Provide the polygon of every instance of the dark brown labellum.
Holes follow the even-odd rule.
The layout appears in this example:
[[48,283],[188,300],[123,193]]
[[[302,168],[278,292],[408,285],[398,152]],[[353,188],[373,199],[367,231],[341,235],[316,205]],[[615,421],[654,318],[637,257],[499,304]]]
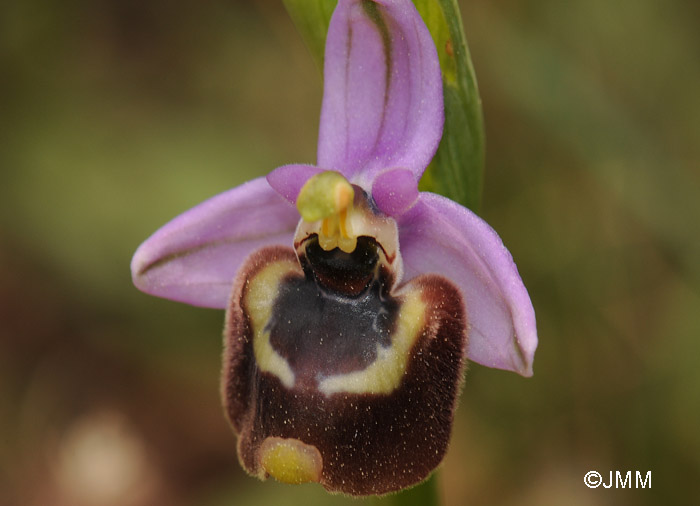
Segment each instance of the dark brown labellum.
[[263,479],[270,475],[289,484],[316,481],[329,490],[355,495],[382,494],[408,487],[426,478],[442,459],[448,445],[456,400],[462,376],[467,324],[461,296],[452,283],[439,276],[423,275],[392,291],[395,275],[383,260],[381,246],[371,237],[359,237],[357,249],[349,254],[338,250],[324,251],[313,237],[308,239],[298,261],[293,250],[274,246],[254,253],[239,273],[227,313],[222,391],[226,412],[237,434],[240,461],[248,472]]

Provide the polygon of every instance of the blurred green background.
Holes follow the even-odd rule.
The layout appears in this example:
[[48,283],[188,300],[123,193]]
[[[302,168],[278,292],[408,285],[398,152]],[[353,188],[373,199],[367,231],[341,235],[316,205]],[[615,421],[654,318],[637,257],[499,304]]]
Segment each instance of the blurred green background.
[[[320,74],[279,1],[255,1],[11,0],[0,5],[0,506],[264,505],[361,504],[308,485],[294,488],[247,478],[235,459],[235,439],[224,420],[218,397],[222,312],[194,308],[142,295],[130,284],[129,261],[138,244],[170,218],[212,195],[288,162],[314,162],[322,86]],[[445,505],[614,505],[688,504],[697,499],[700,470],[700,177],[700,3],[690,0],[471,0],[460,5],[484,104],[487,145],[486,183],[481,213],[499,232],[517,262],[536,308],[540,340],[533,379],[472,365],[468,373],[449,452],[438,478]],[[653,472],[651,490],[587,489],[582,480],[588,470]]]

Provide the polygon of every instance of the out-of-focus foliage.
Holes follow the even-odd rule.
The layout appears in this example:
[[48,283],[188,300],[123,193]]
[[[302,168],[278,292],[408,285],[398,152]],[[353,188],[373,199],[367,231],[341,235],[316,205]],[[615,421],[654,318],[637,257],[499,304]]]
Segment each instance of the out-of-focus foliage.
[[[147,297],[130,286],[128,263],[137,244],[173,216],[207,197],[287,162],[314,162],[321,83],[319,73],[280,2],[171,2],[27,0],[0,4],[0,435],[0,505],[135,505],[358,504],[311,486],[292,488],[245,478],[236,461],[234,439],[217,401],[222,314]],[[696,230],[700,217],[700,125],[698,4],[689,0],[471,1],[460,4],[484,106],[487,146],[482,215],[497,229],[517,261],[537,311],[540,343],[532,380],[474,365],[468,371],[451,449],[441,471],[440,486],[446,504],[559,505],[689,504],[700,468],[700,370],[695,363],[700,355],[700,235]],[[590,470],[653,471],[651,490],[587,489],[582,476]]]

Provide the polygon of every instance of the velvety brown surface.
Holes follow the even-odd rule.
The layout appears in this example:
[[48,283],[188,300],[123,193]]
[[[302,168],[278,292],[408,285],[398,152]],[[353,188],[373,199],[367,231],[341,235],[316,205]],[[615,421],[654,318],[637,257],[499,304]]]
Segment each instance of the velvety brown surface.
[[[313,381],[297,381],[292,389],[285,388],[276,376],[260,371],[255,364],[252,342],[253,330],[250,326],[243,301],[246,293],[245,279],[252,279],[267,263],[281,259],[296,259],[292,251],[281,248],[268,248],[256,253],[241,271],[227,316],[226,345],[222,385],[225,408],[239,439],[238,445],[241,462],[250,473],[264,478],[257,453],[266,437],[296,438],[318,448],[323,458],[322,484],[328,489],[355,495],[380,494],[404,488],[425,478],[442,460],[449,441],[454,408],[463,372],[463,355],[466,344],[466,317],[460,294],[451,283],[440,277],[427,275],[412,280],[408,289],[419,290],[426,307],[425,324],[412,349],[404,378],[397,389],[386,395],[341,393],[326,395],[318,391]],[[300,269],[293,269],[283,283],[301,283]],[[315,357],[313,339],[304,345],[304,356]],[[383,289],[379,278],[373,288],[379,297]],[[326,332],[328,328],[315,328],[316,332]],[[400,312],[401,297],[395,301]],[[292,350],[288,341],[286,351]]]
[[[221,395],[225,410],[236,433],[240,433],[253,386],[251,380],[255,372],[255,361],[252,350],[252,329],[248,318],[241,306],[241,301],[244,296],[246,287],[246,281],[254,276],[268,264],[277,260],[285,259],[293,263],[297,262],[296,256],[291,249],[282,247],[269,247],[258,251],[248,259],[246,263],[240,270],[233,288],[230,305],[227,311],[224,332],[224,348],[222,370]],[[301,267],[297,272],[301,273]]]

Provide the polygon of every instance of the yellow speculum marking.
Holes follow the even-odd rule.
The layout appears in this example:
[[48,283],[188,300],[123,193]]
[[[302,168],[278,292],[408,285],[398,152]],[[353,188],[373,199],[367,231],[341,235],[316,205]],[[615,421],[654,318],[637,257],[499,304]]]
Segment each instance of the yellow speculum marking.
[[321,454],[315,446],[306,444],[299,440],[291,438],[287,439],[276,437],[268,437],[263,442],[259,451],[260,464],[265,471],[279,481],[288,484],[299,484],[320,481],[323,464]]
[[284,260],[272,263],[264,268],[249,280],[248,288],[245,297],[245,302],[253,331],[253,349],[257,365],[263,371],[275,375],[287,389],[293,387],[295,380],[295,375],[286,359],[277,353],[270,343],[270,333],[265,328],[271,317],[272,303],[277,297],[281,280],[285,274],[298,267],[295,263]]
[[357,241],[357,237],[354,233],[351,221],[353,213],[354,190],[352,186],[342,174],[332,171],[326,171],[311,177],[304,185],[300,191],[296,204],[300,214],[305,221],[310,222],[321,221],[318,237],[320,247],[327,251],[338,248],[347,253],[354,251]]
[[371,394],[389,394],[398,388],[405,373],[409,359],[410,352],[420,335],[425,323],[426,306],[422,299],[420,290],[415,290],[407,293],[401,307],[396,327],[389,347],[383,347],[377,344],[377,359],[365,369],[345,374],[330,376],[319,382],[319,390],[327,395],[338,393]]

